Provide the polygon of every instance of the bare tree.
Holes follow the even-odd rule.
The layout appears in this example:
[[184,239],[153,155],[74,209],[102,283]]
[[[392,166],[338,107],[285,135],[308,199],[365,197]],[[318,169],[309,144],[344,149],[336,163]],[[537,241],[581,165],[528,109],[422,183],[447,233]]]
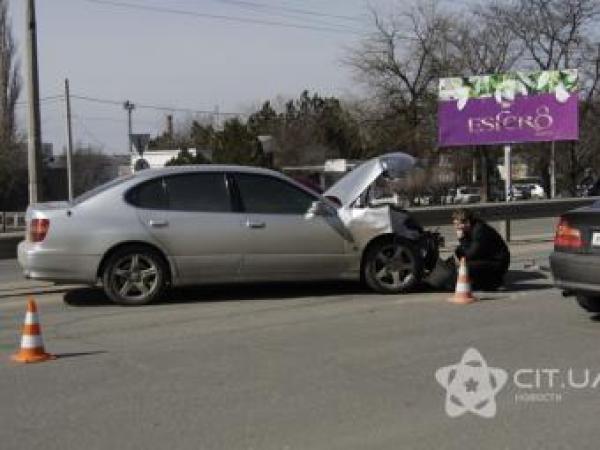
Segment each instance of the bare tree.
[[596,20],[600,11],[600,3],[596,0],[513,0],[509,2],[495,0],[489,5],[487,12],[488,16],[494,16],[521,41],[531,62],[538,68],[542,70],[559,69],[578,65],[578,56],[585,50],[582,45],[586,40],[586,35],[596,24]]
[[[597,27],[600,16],[600,0],[514,0],[510,2],[503,2],[496,0],[487,7],[486,14],[488,18],[495,18],[518,39],[525,51],[520,62],[525,67],[542,70],[555,70],[576,68],[580,70],[582,108],[580,109],[581,139],[579,143],[574,142],[560,145],[558,149],[566,147],[566,151],[559,151],[560,167],[566,167],[566,182],[564,186],[573,193],[579,177],[585,167],[590,164],[596,152],[597,130],[596,122],[600,75],[600,61],[599,44],[591,40],[592,32]],[[548,178],[545,169],[548,165],[549,156],[547,152],[540,152],[536,158],[538,167],[548,184]]]
[[[375,31],[361,43],[357,49],[350,51],[345,63],[354,69],[358,79],[366,83],[373,89],[378,100],[399,125],[404,124],[404,130],[398,138],[397,145],[407,145],[412,152],[419,153],[432,147],[432,109],[435,103],[435,86],[440,75],[447,71],[450,54],[447,37],[453,21],[449,15],[440,13],[435,2],[420,3],[389,18],[383,18],[377,11],[372,10]],[[380,120],[385,121],[390,117],[383,116]]]
[[21,83],[19,63],[16,56],[16,46],[12,33],[10,19],[8,11],[8,0],[0,0],[0,203],[5,204],[7,200],[11,196],[16,184],[22,177],[21,166],[24,162],[17,142],[15,112],[16,105],[21,89]]
[[8,0],[0,0],[0,133],[0,137],[4,143],[6,141],[11,142],[15,140],[16,127],[15,116],[15,109],[21,88],[20,67],[19,62],[16,57],[16,47],[9,20],[8,9]]
[[513,69],[524,53],[523,45],[513,31],[506,27],[503,20],[489,11],[485,5],[481,5],[470,11],[465,11],[464,15],[458,20],[448,38],[453,53],[452,58],[456,73],[460,73],[464,76],[502,73]]

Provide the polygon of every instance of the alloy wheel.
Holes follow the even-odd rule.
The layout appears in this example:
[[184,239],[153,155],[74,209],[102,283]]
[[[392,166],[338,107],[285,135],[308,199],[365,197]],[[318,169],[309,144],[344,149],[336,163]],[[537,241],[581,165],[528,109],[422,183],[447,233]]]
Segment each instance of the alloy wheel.
[[134,253],[125,256],[119,259],[114,265],[111,272],[111,283],[114,290],[123,300],[130,301],[139,302],[153,295],[159,286],[159,268],[154,260],[145,255]]

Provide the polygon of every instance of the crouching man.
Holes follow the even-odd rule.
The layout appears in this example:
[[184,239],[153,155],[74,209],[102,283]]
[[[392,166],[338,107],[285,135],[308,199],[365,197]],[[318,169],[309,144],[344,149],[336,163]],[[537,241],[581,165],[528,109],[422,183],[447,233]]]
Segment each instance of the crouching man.
[[510,252],[505,242],[496,230],[482,220],[475,217],[472,212],[466,209],[459,209],[453,212],[453,222],[459,242],[455,252],[456,259],[466,258],[470,278],[474,290],[494,290],[502,285],[510,264]]

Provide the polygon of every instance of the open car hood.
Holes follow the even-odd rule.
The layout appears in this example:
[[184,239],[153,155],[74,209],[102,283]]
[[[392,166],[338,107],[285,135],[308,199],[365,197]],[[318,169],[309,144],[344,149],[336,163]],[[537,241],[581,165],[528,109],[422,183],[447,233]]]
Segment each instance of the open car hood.
[[393,178],[399,178],[414,167],[416,160],[411,156],[407,154],[399,152],[395,152],[382,155],[367,161],[347,174],[339,180],[322,195],[327,196],[337,197],[341,202],[341,207],[346,207],[352,204],[382,173],[387,172]]

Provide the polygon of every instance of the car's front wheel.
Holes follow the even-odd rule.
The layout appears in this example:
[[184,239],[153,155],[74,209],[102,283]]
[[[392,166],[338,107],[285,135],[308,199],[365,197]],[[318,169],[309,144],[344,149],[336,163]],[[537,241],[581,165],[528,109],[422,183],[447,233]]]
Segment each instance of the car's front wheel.
[[421,279],[423,272],[423,261],[418,252],[410,242],[390,239],[380,241],[371,246],[365,255],[363,266],[363,277],[368,286],[376,292],[387,294],[403,293],[412,290]]
[[131,246],[120,249],[110,256],[105,266],[103,274],[103,286],[107,295],[114,303],[131,306],[148,304],[158,299],[162,294],[165,288],[167,275],[167,268],[161,256],[154,250],[141,246]]
[[600,313],[600,296],[596,296],[578,295],[577,294],[576,299],[578,303],[582,308],[591,313]]

